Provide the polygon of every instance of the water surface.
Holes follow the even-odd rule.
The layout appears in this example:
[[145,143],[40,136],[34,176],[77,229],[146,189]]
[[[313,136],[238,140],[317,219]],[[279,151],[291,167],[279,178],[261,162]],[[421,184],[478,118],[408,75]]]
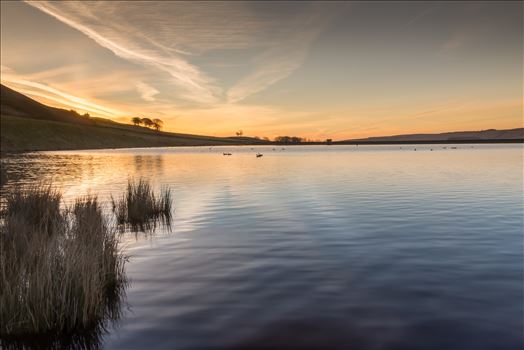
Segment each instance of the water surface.
[[[129,178],[147,177],[157,189],[166,184],[173,189],[175,209],[171,233],[161,229],[153,236],[126,234],[123,239],[131,259],[126,268],[131,281],[127,296],[128,309],[122,322],[103,338],[105,349],[312,348],[379,349],[523,349],[523,329],[523,265],[523,145],[457,145],[396,146],[204,147],[54,152],[38,153],[4,159],[11,179],[4,191],[18,183],[51,180],[64,191],[66,202],[81,194],[96,193],[108,207],[108,196],[121,194]],[[264,154],[263,158],[255,158],[256,151]]]

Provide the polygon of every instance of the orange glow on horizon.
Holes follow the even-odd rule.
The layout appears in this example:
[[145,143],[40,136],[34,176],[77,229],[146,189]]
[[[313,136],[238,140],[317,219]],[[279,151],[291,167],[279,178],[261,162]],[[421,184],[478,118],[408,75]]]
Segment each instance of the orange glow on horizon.
[[[279,123],[277,115],[286,112],[259,106],[218,105],[212,108],[192,110],[182,110],[176,113],[175,119],[158,115],[153,111],[136,112],[129,111],[126,105],[105,106],[104,101],[91,101],[87,98],[81,98],[64,93],[56,89],[40,85],[29,84],[22,80],[2,80],[3,84],[40,102],[53,107],[75,110],[82,114],[88,112],[92,116],[104,118],[129,125],[132,117],[145,115],[164,120],[163,131],[170,132],[225,137],[234,136],[236,130],[243,130],[245,136],[274,138],[281,135],[297,136],[312,140],[320,141],[330,138],[336,141],[341,140],[394,135],[426,133],[439,133],[459,131],[476,131],[490,129],[510,129],[523,127],[523,123],[515,123],[514,116],[518,116],[522,109],[521,101],[484,102],[455,104],[445,109],[419,113],[414,122],[412,114],[400,115],[392,120],[387,108],[371,108],[367,110],[343,111],[337,112],[345,117],[331,117],[329,130],[319,128],[323,123],[322,115],[315,121],[304,123],[299,120],[296,124],[290,123]],[[250,113],[251,118],[239,124],[240,115]],[[360,117],[359,114],[373,115],[375,121]],[[353,129],[346,127],[348,119],[354,125]],[[296,112],[297,118],[308,115]],[[220,120],[220,123],[212,123],[211,120]],[[399,120],[403,122],[402,126],[397,125]],[[505,114],[505,118],[497,117]],[[459,114],[463,118],[456,118]],[[267,122],[274,121],[274,125]],[[112,114],[117,111],[118,115]]]

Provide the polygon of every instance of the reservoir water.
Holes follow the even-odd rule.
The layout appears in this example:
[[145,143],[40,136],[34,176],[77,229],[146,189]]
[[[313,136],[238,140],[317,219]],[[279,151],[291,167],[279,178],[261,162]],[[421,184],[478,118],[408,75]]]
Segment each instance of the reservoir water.
[[121,238],[130,259],[126,268],[130,280],[123,319],[103,336],[102,345],[108,349],[305,349],[522,349],[524,345],[523,145],[282,146],[202,147],[45,152],[3,158],[10,179],[3,192],[18,184],[49,182],[63,190],[65,202],[88,193],[97,194],[109,211],[109,195],[120,195],[129,179],[148,178],[157,189],[167,185],[173,190],[174,210],[171,231],[160,227],[153,235],[126,233]]

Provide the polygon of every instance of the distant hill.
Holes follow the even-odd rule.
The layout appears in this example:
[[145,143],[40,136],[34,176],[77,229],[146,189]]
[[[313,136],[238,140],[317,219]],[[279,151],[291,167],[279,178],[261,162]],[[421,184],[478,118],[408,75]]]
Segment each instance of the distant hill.
[[515,128],[517,129],[501,130],[492,129],[479,131],[472,131],[450,132],[435,134],[411,134],[390,136],[363,138],[365,139],[354,139],[337,142],[340,143],[371,143],[402,142],[439,142],[474,141],[490,141],[513,140],[524,140],[524,128]]
[[52,107],[42,104],[4,85],[0,85],[0,153],[26,151],[88,149],[140,147],[192,146],[201,145],[229,145],[252,144],[264,144],[269,142],[249,137],[215,137],[157,131],[143,127],[119,123],[106,119],[80,116],[76,112]]

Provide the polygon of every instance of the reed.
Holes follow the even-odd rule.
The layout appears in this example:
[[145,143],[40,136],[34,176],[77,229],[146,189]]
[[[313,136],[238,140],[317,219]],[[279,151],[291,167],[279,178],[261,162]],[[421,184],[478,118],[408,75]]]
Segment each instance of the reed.
[[4,184],[7,183],[7,178],[8,180],[7,174],[7,170],[5,164],[1,164],[0,162],[0,188],[3,187]]
[[172,194],[170,189],[166,187],[162,188],[158,197],[155,194],[149,182],[141,178],[137,182],[133,181],[128,181],[127,190],[120,198],[116,200],[111,196],[113,211],[117,219],[117,223],[123,227],[129,226],[133,230],[148,231],[155,227],[157,222],[161,221],[165,224],[169,225],[171,220],[172,204]]
[[124,267],[126,258],[119,248],[118,238],[114,229],[109,227],[97,198],[93,196],[80,198],[69,209],[61,210],[61,194],[49,186],[18,187],[6,195],[0,225],[0,335],[2,346],[7,347],[16,339],[26,339],[43,334],[56,335],[72,334],[79,331],[104,328],[106,323],[119,319],[126,283]]

